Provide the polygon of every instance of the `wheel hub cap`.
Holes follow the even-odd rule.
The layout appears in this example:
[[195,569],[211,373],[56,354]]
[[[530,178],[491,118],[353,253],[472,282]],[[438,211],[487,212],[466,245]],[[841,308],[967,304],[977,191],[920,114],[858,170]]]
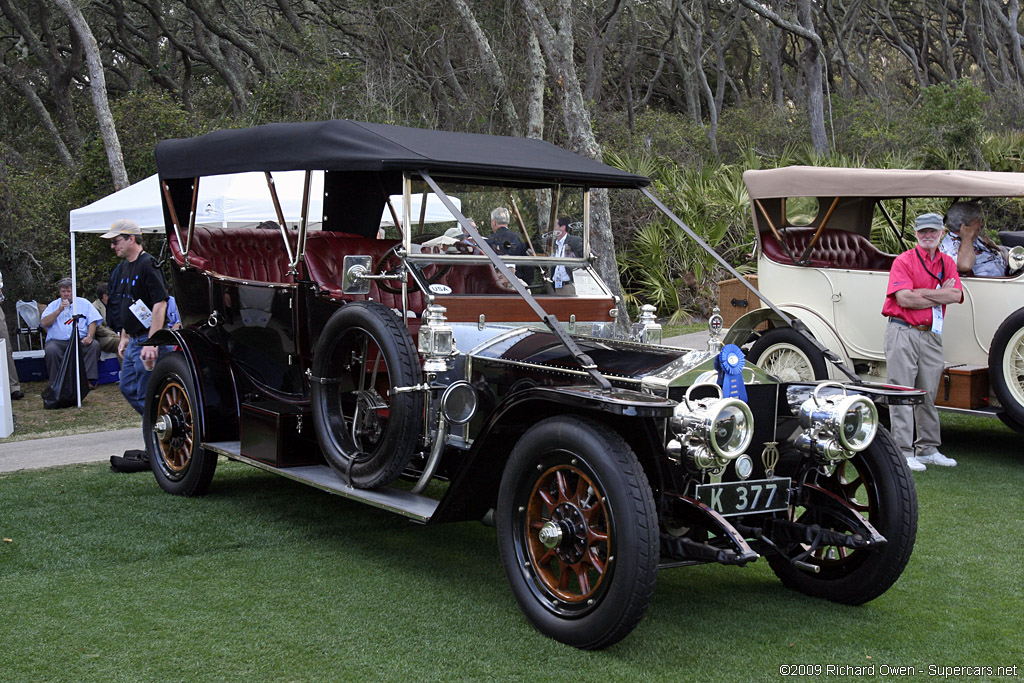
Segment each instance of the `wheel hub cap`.
[[563,537],[563,532],[561,526],[556,522],[550,520],[543,525],[538,534],[539,539],[544,546],[550,549],[559,545]]
[[568,503],[561,503],[553,511],[551,518],[541,528],[538,533],[539,540],[546,547],[555,551],[556,555],[564,562],[574,564],[580,561],[586,548],[587,530],[586,523],[582,513],[576,506]]
[[171,405],[167,411],[156,419],[153,429],[158,440],[163,444],[173,448],[179,448],[184,444],[187,431],[187,419],[180,405]]
[[173,428],[172,421],[168,415],[162,415],[156,421],[153,428],[156,435],[159,441],[166,444],[170,441]]

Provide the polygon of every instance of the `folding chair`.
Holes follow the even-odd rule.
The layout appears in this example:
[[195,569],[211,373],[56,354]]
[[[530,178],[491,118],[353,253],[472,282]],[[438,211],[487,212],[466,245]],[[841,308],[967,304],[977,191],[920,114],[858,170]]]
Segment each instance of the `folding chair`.
[[[40,326],[41,318],[39,307],[36,301],[28,301],[18,300],[16,304],[16,310],[21,324],[17,330],[17,341],[18,351],[22,351],[22,344],[23,336],[27,341],[29,350],[43,350],[43,331]],[[39,346],[33,346],[33,335],[36,342]]]

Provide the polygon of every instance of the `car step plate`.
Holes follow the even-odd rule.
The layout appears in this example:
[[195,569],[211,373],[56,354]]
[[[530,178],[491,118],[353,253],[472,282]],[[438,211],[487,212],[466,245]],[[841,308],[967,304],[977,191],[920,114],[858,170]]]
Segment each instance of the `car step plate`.
[[775,477],[777,478],[701,485],[696,486],[696,498],[716,512],[724,516],[733,516],[784,510],[788,508],[791,482],[789,478]]
[[398,489],[387,487],[371,490],[355,488],[347,485],[331,467],[320,465],[280,468],[245,456],[240,453],[240,441],[203,443],[204,448],[256,467],[346,498],[356,500],[423,522],[429,521],[438,506],[437,500]]

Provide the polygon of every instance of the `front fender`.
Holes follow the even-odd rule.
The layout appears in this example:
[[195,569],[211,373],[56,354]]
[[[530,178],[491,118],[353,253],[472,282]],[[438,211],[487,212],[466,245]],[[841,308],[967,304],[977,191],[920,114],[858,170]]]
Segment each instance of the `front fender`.
[[[642,426],[671,416],[676,401],[631,390],[614,388],[605,392],[591,385],[534,387],[511,393],[500,402],[487,418],[457,474],[440,502],[432,522],[478,520],[496,503],[499,484],[507,461],[519,437],[534,424],[549,416],[570,414],[588,415],[617,429],[634,448],[642,462],[651,448],[637,448],[647,436]],[[624,429],[623,422],[631,422],[629,430]]]

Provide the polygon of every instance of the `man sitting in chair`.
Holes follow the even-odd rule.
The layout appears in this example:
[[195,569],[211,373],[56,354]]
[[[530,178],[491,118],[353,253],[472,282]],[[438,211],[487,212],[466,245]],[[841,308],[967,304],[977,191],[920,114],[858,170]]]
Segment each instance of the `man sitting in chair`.
[[51,302],[42,313],[41,326],[47,330],[44,352],[45,363],[51,382],[57,375],[64,355],[70,343],[72,331],[72,299],[74,303],[75,314],[85,316],[78,320],[74,327],[83,346],[82,361],[85,365],[86,377],[93,386],[98,378],[98,361],[101,348],[95,340],[96,326],[103,319],[97,310],[84,297],[73,297],[73,283],[68,277],[58,281],[59,298]]

